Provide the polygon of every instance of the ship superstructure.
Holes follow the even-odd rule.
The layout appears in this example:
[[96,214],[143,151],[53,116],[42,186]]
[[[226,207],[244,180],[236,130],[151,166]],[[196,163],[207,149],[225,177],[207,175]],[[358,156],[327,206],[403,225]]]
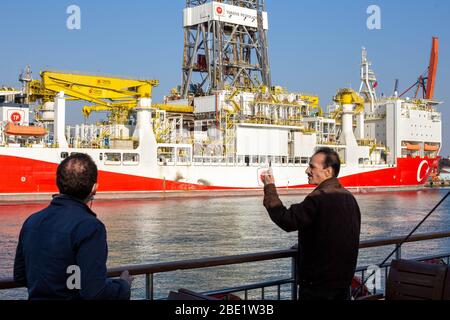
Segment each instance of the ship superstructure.
[[[280,188],[310,188],[304,173],[314,152],[320,147],[330,147],[338,152],[342,161],[341,182],[347,187],[422,186],[438,167],[441,144],[441,114],[435,109],[439,103],[432,99],[437,63],[437,39],[433,39],[433,47],[427,86],[420,82],[428,93],[422,98],[403,98],[396,91],[391,97],[377,96],[377,81],[364,48],[362,54],[360,90],[339,89],[327,111],[321,107],[319,97],[313,94],[293,93],[271,83],[267,41],[268,19],[264,1],[199,1],[188,0],[184,12],[185,43],[184,47],[181,86],[173,89],[162,104],[152,104],[152,89],[159,84],[157,80],[140,80],[84,74],[44,71],[38,81],[32,79],[30,70],[25,71],[20,79],[23,84],[23,90],[3,90],[0,94],[0,165],[6,169],[5,178],[0,186],[0,193],[35,193],[56,191],[54,180],[55,170],[60,161],[73,152],[90,153],[100,169],[100,190],[105,192],[138,191],[260,189],[259,171],[271,165]],[[93,112],[108,111],[108,119],[103,123],[66,126],[65,109],[72,100],[83,100],[91,104],[82,109],[86,118]],[[30,117],[30,104],[38,104],[34,111],[34,121]]]

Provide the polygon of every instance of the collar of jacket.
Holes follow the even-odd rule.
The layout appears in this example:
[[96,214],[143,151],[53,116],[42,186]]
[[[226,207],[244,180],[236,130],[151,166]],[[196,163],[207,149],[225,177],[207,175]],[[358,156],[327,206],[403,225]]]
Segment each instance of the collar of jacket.
[[51,203],[54,204],[61,205],[69,203],[73,205],[76,205],[86,210],[87,210],[87,212],[95,217],[96,217],[96,214],[81,200],[69,195],[61,194],[55,194],[57,195],[53,195],[53,199]]
[[319,185],[317,186],[316,190],[319,190],[327,188],[338,188],[342,187],[342,186],[337,178],[333,177],[333,178],[328,179],[324,181]]

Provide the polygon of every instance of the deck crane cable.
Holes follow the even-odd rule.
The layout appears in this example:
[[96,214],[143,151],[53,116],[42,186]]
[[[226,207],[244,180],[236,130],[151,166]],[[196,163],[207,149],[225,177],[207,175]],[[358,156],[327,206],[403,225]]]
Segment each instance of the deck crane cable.
[[402,97],[410,91],[415,87],[422,85],[424,81],[428,80],[428,74],[429,68],[428,66],[422,74],[421,74],[416,82],[401,94],[400,93],[399,97]]
[[[383,262],[377,265],[379,268],[383,267],[386,262],[401,248],[403,244],[407,242],[411,237],[420,227],[445,201],[450,195],[450,190],[442,199],[427,215],[410,233],[410,234],[403,239],[400,243],[396,245],[396,247],[383,261]],[[356,289],[352,291],[354,297],[355,297],[360,293],[367,282],[367,281],[375,275],[376,271],[375,269]]]

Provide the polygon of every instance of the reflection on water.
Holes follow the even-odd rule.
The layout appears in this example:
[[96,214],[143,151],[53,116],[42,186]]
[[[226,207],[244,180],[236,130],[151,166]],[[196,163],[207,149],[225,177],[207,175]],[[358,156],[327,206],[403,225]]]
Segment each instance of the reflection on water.
[[[272,223],[261,203],[262,199],[257,197],[237,198],[180,199],[174,200],[140,201],[98,201],[94,203],[93,208],[108,229],[109,255],[108,266],[150,263],[286,249],[295,244],[297,240],[296,233],[286,234]],[[392,193],[360,194],[356,196],[362,210],[362,240],[394,236],[406,235],[437,204],[447,191],[443,190],[424,190],[420,191]],[[176,272],[155,276],[156,295],[160,297],[166,296],[169,290],[186,287],[197,290],[208,290],[288,276],[290,272],[290,260],[270,262],[210,269],[201,271]],[[11,276],[17,238],[22,224],[30,214],[43,208],[46,204],[28,204],[0,205],[0,277]],[[450,224],[450,199],[428,219],[418,232],[431,232],[447,230]],[[406,246],[402,252],[406,257],[425,255],[437,252],[446,252],[450,243],[446,240],[441,240]],[[362,250],[360,256],[360,264],[379,263],[393,248],[387,247],[376,250]],[[283,201],[288,205],[303,200],[304,196],[283,196]],[[143,279],[138,278],[133,296],[142,297]],[[0,291],[0,298],[9,298],[12,296]]]

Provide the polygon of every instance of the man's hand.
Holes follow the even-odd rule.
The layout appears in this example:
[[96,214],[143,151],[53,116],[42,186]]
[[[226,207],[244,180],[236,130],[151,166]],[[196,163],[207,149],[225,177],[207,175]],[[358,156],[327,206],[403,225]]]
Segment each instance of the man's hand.
[[263,182],[264,186],[271,184],[275,184],[275,182],[272,170],[268,170],[263,172],[262,173],[260,177],[262,182]]
[[131,288],[132,284],[132,283],[134,279],[134,277],[130,276],[129,271],[127,270],[125,271],[121,274],[120,279],[124,280],[128,283]]

